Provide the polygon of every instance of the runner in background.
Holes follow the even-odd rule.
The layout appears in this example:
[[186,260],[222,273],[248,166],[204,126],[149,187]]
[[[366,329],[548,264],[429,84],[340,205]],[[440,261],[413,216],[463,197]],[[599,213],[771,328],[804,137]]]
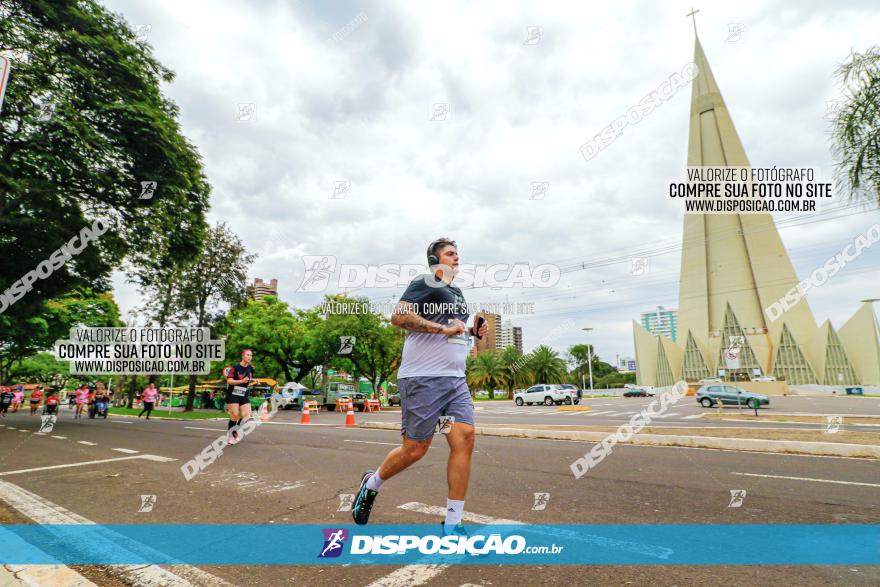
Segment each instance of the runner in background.
[[87,400],[88,393],[88,389],[85,384],[81,384],[81,386],[74,391],[74,400],[76,408],[74,419],[78,419],[82,417],[84,406]]
[[45,401],[45,413],[55,415],[60,401],[54,390],[50,390],[47,394]]
[[140,418],[146,412],[146,419],[150,419],[150,414],[153,410],[155,401],[158,395],[158,392],[154,383],[149,383],[149,384],[142,394],[143,408],[138,417]]
[[0,415],[5,418],[7,411],[11,404],[14,396],[13,392],[7,387],[0,387]]
[[228,383],[226,398],[226,405],[229,416],[227,439],[228,445],[237,444],[239,440],[238,430],[242,422],[251,416],[251,408],[249,396],[249,388],[255,382],[254,375],[254,369],[251,363],[253,353],[249,348],[241,352],[241,362],[223,370]]
[[21,405],[24,399],[24,393],[21,387],[17,387],[13,392],[12,411],[13,413],[17,412]]
[[37,386],[32,392],[30,396],[30,415],[35,415],[43,398],[43,391],[41,386]]
[[89,419],[95,419],[96,401],[96,391],[94,383],[88,389],[87,399],[88,415]]

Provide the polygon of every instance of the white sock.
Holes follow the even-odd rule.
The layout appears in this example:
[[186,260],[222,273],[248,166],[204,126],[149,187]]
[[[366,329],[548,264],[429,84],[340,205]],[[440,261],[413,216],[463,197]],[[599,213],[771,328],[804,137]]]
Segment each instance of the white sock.
[[464,500],[457,500],[447,499],[447,509],[445,521],[445,525],[454,526],[460,523],[463,514]]
[[384,481],[379,475],[378,470],[370,476],[367,481],[366,486],[368,490],[379,491]]

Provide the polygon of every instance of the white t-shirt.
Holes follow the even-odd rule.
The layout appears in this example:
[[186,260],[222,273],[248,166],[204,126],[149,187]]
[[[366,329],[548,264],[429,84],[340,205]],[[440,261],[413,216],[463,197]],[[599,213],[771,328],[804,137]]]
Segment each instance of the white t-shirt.
[[[452,337],[437,333],[417,332],[408,332],[404,343],[401,365],[398,371],[397,378],[443,376],[464,377],[468,346],[467,333]],[[416,313],[423,318],[444,325],[449,325],[454,318],[466,324],[468,319],[466,302],[459,288],[446,284],[432,275],[427,274],[414,278],[400,299],[415,304]]]

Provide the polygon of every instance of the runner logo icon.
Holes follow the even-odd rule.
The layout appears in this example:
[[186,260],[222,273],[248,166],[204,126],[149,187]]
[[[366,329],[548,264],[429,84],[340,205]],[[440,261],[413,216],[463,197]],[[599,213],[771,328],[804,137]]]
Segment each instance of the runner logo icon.
[[349,535],[347,529],[322,529],[324,537],[323,548],[317,558],[331,558],[340,556],[343,551],[344,543],[347,539]]

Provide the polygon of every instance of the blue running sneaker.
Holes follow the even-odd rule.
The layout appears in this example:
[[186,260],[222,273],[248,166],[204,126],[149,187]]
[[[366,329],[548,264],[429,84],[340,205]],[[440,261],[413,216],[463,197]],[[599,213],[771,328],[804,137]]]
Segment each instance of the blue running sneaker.
[[445,522],[441,522],[442,531],[444,536],[455,535],[463,536],[467,537],[469,535],[465,527],[460,522],[454,526],[448,527]]
[[367,489],[366,485],[368,480],[375,472],[371,470],[369,470],[363,474],[359,490],[355,498],[352,510],[352,516],[356,524],[360,525],[364,525],[368,522],[374,500],[379,492]]

